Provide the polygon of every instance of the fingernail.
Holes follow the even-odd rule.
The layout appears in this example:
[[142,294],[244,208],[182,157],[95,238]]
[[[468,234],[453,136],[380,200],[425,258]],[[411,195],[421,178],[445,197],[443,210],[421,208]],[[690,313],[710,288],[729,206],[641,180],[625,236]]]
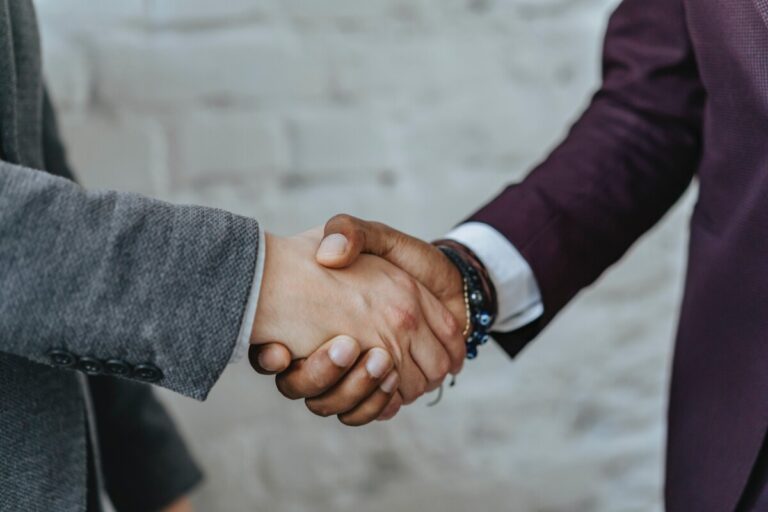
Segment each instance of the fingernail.
[[391,372],[380,386],[381,390],[388,394],[392,393],[398,380],[398,376],[397,372]]
[[342,337],[332,343],[328,353],[329,357],[333,363],[342,368],[345,368],[351,365],[354,361],[356,353],[356,349],[354,341],[351,339],[346,337]]
[[378,348],[372,349],[366,362],[366,369],[373,378],[380,378],[390,369],[391,363],[390,358],[388,353],[382,349]]
[[348,243],[347,238],[343,235],[338,233],[329,235],[323,239],[318,249],[317,256],[327,258],[334,258],[343,255],[346,249]]

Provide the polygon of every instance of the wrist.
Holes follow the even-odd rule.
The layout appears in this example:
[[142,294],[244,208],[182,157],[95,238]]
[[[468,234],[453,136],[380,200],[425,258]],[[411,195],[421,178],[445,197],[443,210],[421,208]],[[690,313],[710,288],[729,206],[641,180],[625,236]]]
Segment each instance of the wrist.
[[[450,248],[457,253],[465,263],[475,269],[480,279],[482,290],[488,300],[488,308],[490,313],[495,317],[498,312],[498,306],[496,290],[488,272],[481,260],[477,257],[473,251],[466,246],[454,240],[448,239],[442,239],[432,243],[439,248],[441,246]],[[461,274],[457,271],[459,278],[458,291],[459,299],[463,306],[463,279],[461,279]]]
[[458,269],[443,252],[436,248],[442,257],[447,262],[446,268],[448,268],[445,288],[440,296],[440,300],[446,308],[459,323],[463,331],[465,326],[469,320],[466,311],[464,293],[464,280],[461,273]]
[[462,294],[465,318],[467,319],[463,333],[465,337],[467,358],[474,359],[477,355],[479,346],[485,344],[489,338],[489,330],[495,319],[497,312],[497,302],[495,288],[485,267],[476,255],[467,247],[453,240],[441,240],[434,243],[438,248],[458,271],[462,279]]

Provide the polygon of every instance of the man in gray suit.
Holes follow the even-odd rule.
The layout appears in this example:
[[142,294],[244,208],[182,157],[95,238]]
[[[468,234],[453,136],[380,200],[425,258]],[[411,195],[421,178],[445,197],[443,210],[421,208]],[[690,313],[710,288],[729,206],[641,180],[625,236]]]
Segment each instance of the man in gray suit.
[[361,424],[393,402],[409,402],[440,383],[448,371],[460,368],[464,350],[459,324],[434,296],[399,269],[379,258],[364,257],[345,271],[323,269],[313,261],[321,231],[285,239],[263,233],[255,220],[209,208],[172,205],[133,194],[87,191],[74,183],[57,133],[54,112],[44,90],[35,12],[30,0],[0,2],[0,218],[0,511],[99,511],[109,499],[119,511],[158,511],[186,493],[201,477],[165,411],[151,393],[150,382],[202,401],[230,362],[238,360],[250,344],[281,340],[295,357],[305,357],[317,349],[340,367],[351,365],[358,357],[357,339],[369,351],[362,361],[367,375],[354,384],[372,396],[365,409],[346,411],[345,422]]

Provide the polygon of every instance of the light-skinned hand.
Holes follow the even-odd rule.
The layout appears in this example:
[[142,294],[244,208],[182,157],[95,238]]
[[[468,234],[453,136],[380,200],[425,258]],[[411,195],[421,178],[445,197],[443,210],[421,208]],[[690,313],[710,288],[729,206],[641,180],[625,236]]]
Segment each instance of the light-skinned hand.
[[[383,224],[365,221],[346,215],[340,215],[331,219],[325,226],[323,237],[316,254],[317,261],[329,268],[343,268],[354,263],[362,253],[376,255],[401,268],[426,287],[439,299],[461,326],[467,321],[463,295],[463,284],[460,274],[449,260],[433,245],[393,229]],[[362,357],[353,370],[348,370],[352,363],[348,362],[341,371],[327,356],[327,351],[319,350],[306,361],[290,362],[290,352],[281,344],[273,343],[256,348],[252,346],[251,363],[257,371],[277,373],[278,388],[293,398],[323,397],[325,406],[321,412],[313,408],[313,400],[306,401],[311,411],[325,415],[339,414],[342,421],[344,412],[352,410],[358,411],[354,424],[364,424],[376,419],[385,420],[395,416],[403,402],[396,394],[384,408],[376,415],[382,399],[362,392],[349,394],[347,383],[362,368]],[[462,368],[465,351],[463,336],[453,340],[449,352],[460,357],[452,357],[451,373],[457,374]]]
[[[400,381],[398,389],[404,403],[410,403],[427,391],[435,389],[463,356],[459,324],[447,309],[423,286],[405,272],[381,258],[364,254],[346,268],[337,270],[325,268],[314,260],[322,231],[316,230],[286,239],[267,234],[266,259],[260,297],[251,338],[252,343],[261,344],[280,341],[296,359],[308,356],[327,340],[342,332],[358,341],[367,350],[365,367],[374,378],[384,378],[395,365]],[[348,393],[356,373],[352,372],[337,387],[337,393]],[[332,413],[329,402],[318,399],[314,403],[315,410],[325,414]]]

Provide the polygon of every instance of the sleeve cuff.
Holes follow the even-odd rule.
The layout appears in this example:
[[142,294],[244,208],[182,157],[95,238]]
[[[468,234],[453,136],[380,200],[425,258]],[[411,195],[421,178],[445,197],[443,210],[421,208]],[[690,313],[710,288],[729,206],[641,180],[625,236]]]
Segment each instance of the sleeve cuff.
[[497,320],[492,327],[492,331],[509,332],[527,325],[541,316],[544,310],[540,292],[531,268],[514,245],[500,233],[489,225],[478,222],[468,222],[457,227],[448,233],[446,237],[464,245],[474,252],[485,266],[496,289],[498,304]]
[[264,268],[266,248],[264,231],[260,225],[259,229],[258,242],[257,265],[249,296],[244,313],[239,333],[238,338],[229,361],[229,364],[235,363],[242,359],[248,351],[250,343],[250,337],[252,330],[260,292]]

